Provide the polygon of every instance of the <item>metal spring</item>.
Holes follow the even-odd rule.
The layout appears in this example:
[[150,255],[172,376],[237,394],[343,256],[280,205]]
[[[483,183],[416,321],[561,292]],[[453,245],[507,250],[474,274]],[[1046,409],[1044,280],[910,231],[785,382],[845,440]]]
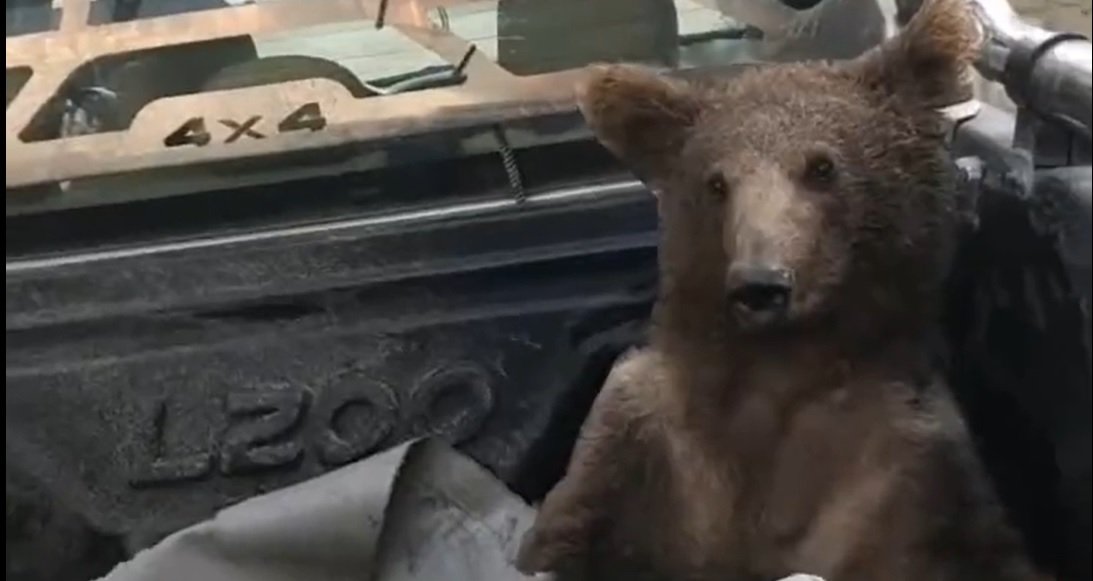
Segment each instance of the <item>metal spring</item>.
[[508,142],[504,130],[501,126],[495,126],[494,133],[498,143],[498,148],[508,180],[511,193],[517,202],[521,202],[525,201],[527,196],[514,152]]

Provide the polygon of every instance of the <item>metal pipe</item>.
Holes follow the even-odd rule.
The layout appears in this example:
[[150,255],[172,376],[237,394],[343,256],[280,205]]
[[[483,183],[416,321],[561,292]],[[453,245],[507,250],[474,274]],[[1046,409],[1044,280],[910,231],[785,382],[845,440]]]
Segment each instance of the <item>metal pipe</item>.
[[1034,69],[1028,90],[1030,106],[1033,110],[1043,113],[1082,129],[1088,138],[1093,127],[1093,86],[1093,48],[1088,40],[1083,41],[1071,39],[1057,44],[1046,52]]
[[1093,129],[1091,78],[1093,71],[1090,40],[1073,35],[1063,35],[1026,23],[1014,10],[1007,0],[972,0],[984,37],[984,46],[976,67],[986,79],[1002,83],[1010,95],[1030,109],[1042,115],[1064,122],[1081,131],[1088,137]]
[[1023,20],[1012,7],[1007,0],[971,0],[980,23],[984,28],[989,43],[1000,45],[1005,48],[1009,48],[1021,46],[1036,46],[1051,38],[1054,34],[1050,31],[1032,25]]

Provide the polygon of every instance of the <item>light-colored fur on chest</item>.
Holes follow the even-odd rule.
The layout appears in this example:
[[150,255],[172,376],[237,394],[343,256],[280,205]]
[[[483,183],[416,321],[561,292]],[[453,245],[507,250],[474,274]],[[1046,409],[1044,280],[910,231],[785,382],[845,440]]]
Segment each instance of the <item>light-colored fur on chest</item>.
[[651,347],[627,355],[616,364],[596,400],[579,436],[566,474],[545,499],[517,560],[521,571],[555,571],[560,581],[769,581],[802,572],[837,581],[1042,581],[995,497],[952,396],[941,379],[931,373],[920,342],[890,338],[861,357],[815,341],[769,343],[726,350]]
[[1041,578],[1026,560],[1019,538],[1008,526],[982,476],[960,416],[942,383],[917,380],[904,366],[883,364],[841,368],[823,353],[755,359],[743,367],[691,360],[680,366],[653,349],[630,354],[614,367],[583,428],[565,477],[548,495],[517,561],[522,571],[553,570],[562,580],[629,581],[771,581],[800,571],[839,581],[1028,581]]
[[[741,385],[734,385],[743,395],[723,408],[679,399],[688,392],[670,388],[670,371],[645,372],[644,381],[632,383],[625,399],[633,406],[637,437],[647,455],[630,487],[624,489],[629,507],[648,507],[643,543],[682,570],[753,570],[782,569],[789,562],[810,566],[809,572],[831,575],[864,538],[878,534],[867,529],[890,502],[916,459],[913,453],[916,414],[901,397],[911,390],[896,386],[861,389],[857,384],[826,390],[810,398],[787,401],[793,389],[794,373],[772,367],[751,372]],[[649,361],[634,367],[658,365],[659,356],[647,354]],[[763,382],[765,390],[748,389],[749,382]],[[649,473],[667,475],[659,478],[640,478]]]

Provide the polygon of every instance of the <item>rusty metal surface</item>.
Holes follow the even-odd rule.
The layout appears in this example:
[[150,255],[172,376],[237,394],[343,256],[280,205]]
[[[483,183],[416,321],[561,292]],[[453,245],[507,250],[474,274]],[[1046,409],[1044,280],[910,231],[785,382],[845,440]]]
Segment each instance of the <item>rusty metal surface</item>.
[[[141,110],[129,131],[99,133],[61,140],[26,142],[18,134],[79,66],[102,56],[234,36],[281,32],[327,23],[358,21],[368,27],[376,18],[381,0],[325,0],[308,3],[306,11],[294,2],[273,2],[97,26],[72,24],[86,21],[86,3],[67,4],[60,31],[26,35],[6,39],[7,68],[30,66],[34,73],[6,110],[7,188],[127,172],[180,166],[228,158],[236,159],[302,149],[319,148],[349,141],[372,139],[429,128],[432,120],[458,121],[459,114],[472,114],[517,101],[533,111],[568,99],[571,73],[518,79],[484,57],[472,58],[468,68],[473,74],[463,86],[357,100],[340,85],[322,80],[178,96],[154,101]],[[233,143],[231,148],[217,143],[198,149],[164,149],[162,140],[183,121],[200,115],[215,119],[247,119],[253,115],[281,119],[304,103],[317,103],[332,130],[275,135],[265,139]],[[423,27],[423,11],[431,7],[460,5],[467,0],[394,1],[389,8],[384,22],[454,65],[466,53],[469,42],[442,31]]]
[[[158,96],[137,112],[125,128],[57,139],[30,135],[33,123],[71,89],[73,74],[104,59],[129,53],[235,37],[260,38],[349,22],[364,29],[375,26],[383,0],[315,0],[307,2],[271,2],[90,26],[88,0],[68,1],[58,30],[6,38],[8,68],[30,66],[34,73],[10,103],[6,111],[7,185],[8,190],[78,180],[274,155],[292,151],[307,151],[353,142],[373,140],[471,122],[502,122],[509,118],[573,109],[572,88],[579,70],[516,76],[480,50],[467,61],[465,80],[456,86],[402,94],[365,97],[351,95],[344,87],[320,78],[247,88]],[[389,0],[382,21],[423,50],[456,67],[474,42],[431,20],[430,9],[452,10],[471,3],[466,0]],[[164,147],[165,137],[188,120],[201,117],[210,123],[207,147]],[[320,109],[326,122],[324,131],[277,132],[276,122],[306,104]],[[701,10],[737,10],[726,22],[762,22],[761,14],[715,0],[663,0]],[[794,47],[817,57],[862,49],[844,46],[823,35],[796,40]],[[766,59],[768,50],[782,45],[758,40],[753,48],[723,52],[713,60]],[[580,32],[581,25],[593,40],[601,38],[597,22],[551,22],[552,29]],[[238,139],[234,126],[223,127],[223,119],[238,125],[259,115],[265,127]],[[863,28],[873,27],[878,13],[872,1],[869,9],[853,15]],[[608,46],[620,40],[603,39],[601,44]],[[767,0],[754,0],[755,7]]]
[[[129,53],[235,37],[283,36],[317,27],[351,24],[364,30],[375,27],[383,5],[383,23],[426,52],[455,67],[474,43],[431,20],[430,11],[455,10],[477,3],[466,0],[317,0],[302,2],[265,2],[120,22],[90,25],[91,0],[65,0],[57,30],[6,38],[7,70],[30,67],[34,73],[9,101],[6,113],[6,187],[10,189],[122,174],[130,174],[320,149],[347,143],[381,139],[463,123],[502,122],[515,117],[572,109],[572,86],[579,72],[573,70],[526,76],[514,76],[481,50],[469,58],[465,82],[454,86],[404,94],[363,97],[323,78],[214,92],[208,91],[157,98],[139,111],[127,128],[59,139],[32,139],[23,134],[48,105],[67,89],[74,73],[92,62]],[[851,3],[843,0],[829,1],[810,11],[795,13],[770,0],[689,0],[689,4],[714,9],[765,30],[769,38],[740,53],[739,58],[769,60],[849,56],[891,32],[892,21],[882,2]],[[197,116],[209,121],[210,142],[204,147],[164,147],[165,136]],[[305,104],[321,110],[327,127],[322,131],[277,132],[276,123]],[[1016,3],[1023,15],[1060,19],[1071,0],[1024,0]],[[260,127],[238,139],[234,126],[224,126],[221,119],[240,124],[260,115]],[[1088,0],[1076,9],[1088,21]],[[866,7],[849,13],[843,6]]]
[[[257,87],[176,97],[154,101],[139,114],[131,130],[48,142],[24,143],[9,134],[7,164],[7,184],[9,188],[65,180],[252,157],[328,147],[351,141],[363,141],[439,129],[444,125],[458,124],[462,115],[469,122],[489,111],[502,110],[494,121],[531,114],[547,113],[573,106],[570,96],[574,73],[561,73],[520,80],[507,87],[503,94],[490,95],[468,86],[356,100],[339,84],[320,79],[282,84],[275,89]],[[161,141],[183,121],[199,116],[217,119],[246,119],[258,112],[269,119],[282,119],[304,103],[319,103],[331,130],[274,135],[267,138],[229,144],[211,142],[207,147],[166,149]],[[502,107],[515,101],[522,105],[517,109]],[[217,128],[227,136],[231,128]]]

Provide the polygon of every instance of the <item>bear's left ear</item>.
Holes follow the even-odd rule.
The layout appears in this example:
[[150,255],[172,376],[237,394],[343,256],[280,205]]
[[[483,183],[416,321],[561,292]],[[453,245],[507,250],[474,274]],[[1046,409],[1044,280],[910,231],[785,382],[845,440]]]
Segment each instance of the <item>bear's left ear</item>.
[[947,107],[972,98],[971,67],[979,52],[984,37],[968,0],[926,0],[917,13],[899,34],[849,64],[849,69],[856,74],[867,87],[886,96],[909,100],[917,106],[935,109]]

